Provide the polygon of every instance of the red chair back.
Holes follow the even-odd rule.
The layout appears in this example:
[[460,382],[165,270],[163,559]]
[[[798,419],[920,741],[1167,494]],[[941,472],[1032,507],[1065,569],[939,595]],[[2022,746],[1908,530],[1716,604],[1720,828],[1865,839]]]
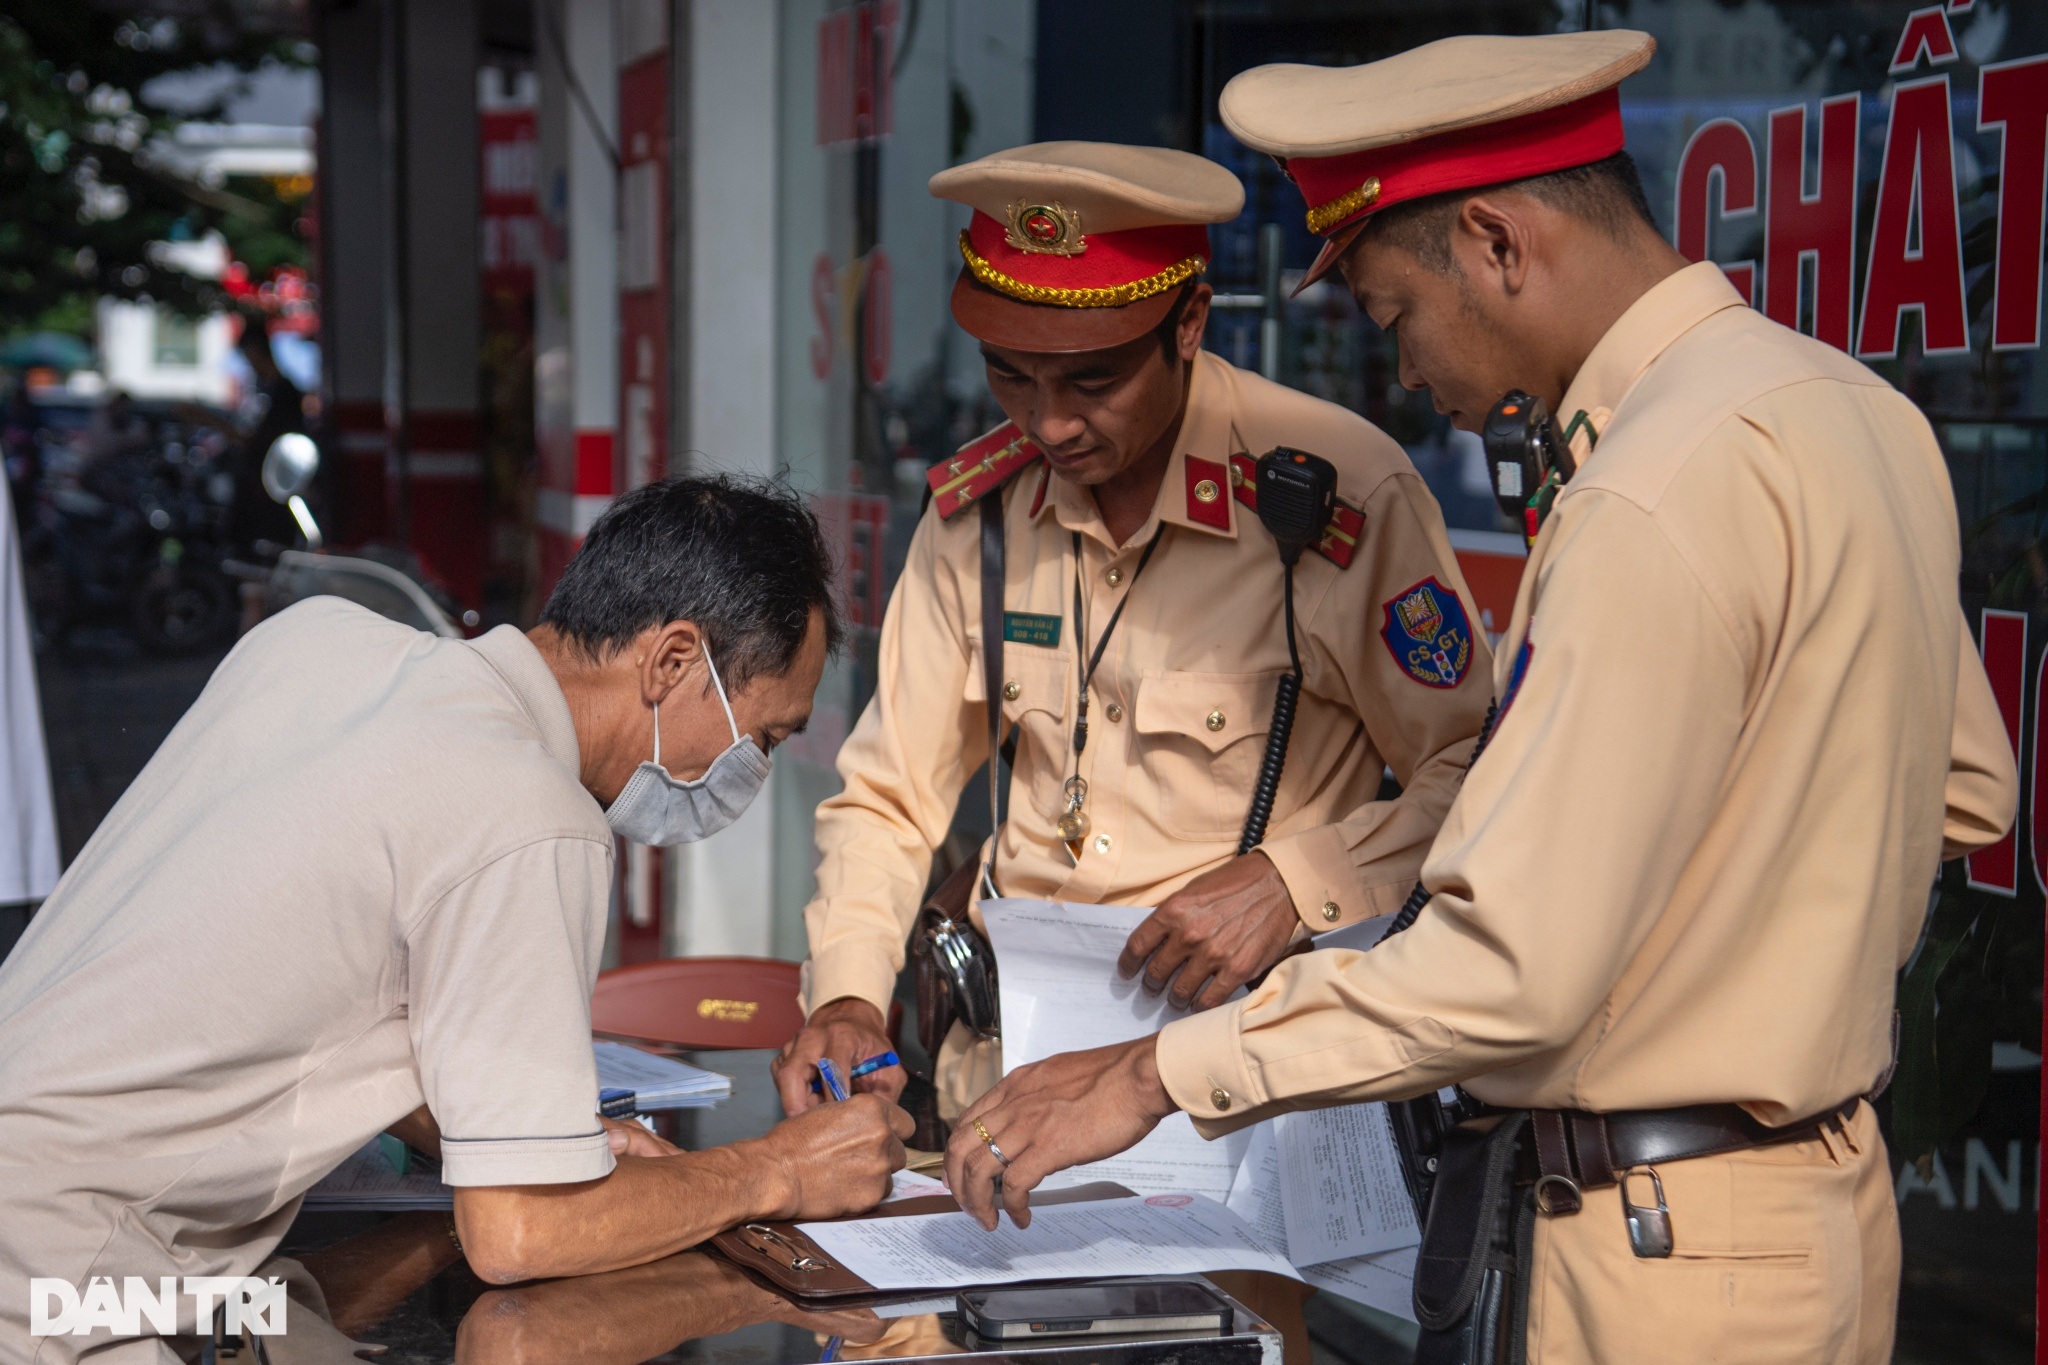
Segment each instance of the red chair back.
[[800,1030],[805,1018],[799,1000],[800,966],[779,960],[743,957],[663,959],[614,969],[599,975],[592,1000],[592,1030],[694,1050],[779,1048]]

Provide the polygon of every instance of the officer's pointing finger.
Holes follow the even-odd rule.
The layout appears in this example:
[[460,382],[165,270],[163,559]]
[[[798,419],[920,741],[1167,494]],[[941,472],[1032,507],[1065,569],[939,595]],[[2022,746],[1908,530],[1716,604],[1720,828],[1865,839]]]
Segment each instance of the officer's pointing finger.
[[1211,980],[1195,999],[1191,1008],[1196,1012],[1209,1010],[1221,1005],[1242,982],[1234,982],[1222,975]]
[[1168,931],[1161,922],[1160,912],[1155,910],[1132,933],[1119,957],[1117,967],[1120,974],[1127,979],[1136,975],[1151,955],[1168,937]]
[[1005,1169],[1000,1192],[1003,1208],[1017,1227],[1024,1228],[1030,1226],[1031,1214],[1029,1195],[1041,1178],[1036,1162],[1027,1155],[1013,1158],[1011,1165]]
[[1194,963],[1180,973],[1168,997],[1169,1003],[1173,1008],[1184,1011],[1192,1009],[1196,998],[1215,989],[1221,978],[1211,978]]
[[947,1182],[960,1208],[986,1229],[991,1222],[984,1214],[987,1203],[983,1193],[984,1179],[976,1173],[975,1166],[977,1153],[968,1149],[971,1142],[978,1147],[970,1130],[957,1130],[948,1146],[946,1165]]
[[1147,991],[1157,994],[1165,990],[1175,977],[1188,963],[1190,955],[1185,947],[1170,941],[1155,953],[1147,966],[1142,979],[1142,984]]

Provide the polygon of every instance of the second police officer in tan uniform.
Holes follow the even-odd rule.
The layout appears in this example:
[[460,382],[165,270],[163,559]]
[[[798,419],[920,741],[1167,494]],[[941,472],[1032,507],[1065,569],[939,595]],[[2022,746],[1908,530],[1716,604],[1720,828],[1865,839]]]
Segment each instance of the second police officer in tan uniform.
[[1502,709],[1426,861],[1414,926],[1366,952],[1318,952],[1283,963],[1241,1001],[1170,1025],[1154,1038],[1019,1068],[961,1116],[947,1154],[953,1190],[987,1226],[1052,1172],[1122,1150],[1177,1107],[1212,1136],[1289,1109],[1430,1095],[1455,1082],[1486,1106],[1445,1144],[1416,1281],[1424,1361],[1464,1360],[1497,1324],[1495,1361],[1887,1362],[1900,1265],[1891,1169],[1868,1095],[1888,1072],[1895,973],[1916,944],[1937,863],[1994,842],[2013,819],[2014,759],[1958,602],[1959,535],[1950,483],[1933,432],[1910,402],[1853,359],[1752,312],[1713,264],[1687,264],[1658,234],[1623,146],[1617,83],[1650,60],[1647,34],[1451,38],[1362,68],[1260,67],[1225,88],[1221,114],[1242,142],[1282,158],[1354,296],[1399,341],[1402,377],[1473,431],[1518,388],[1570,418],[1575,465],[1535,538],[1494,673]]
[[[846,788],[818,810],[818,894],[809,907],[808,1024],[777,1061],[778,1088],[791,1111],[808,1105],[820,1055],[845,1066],[888,1049],[882,1025],[930,869],[965,785],[989,752],[982,653],[980,501],[1001,499],[1004,546],[1000,720],[1017,745],[993,874],[1003,895],[1160,907],[1134,934],[1121,966],[1185,1003],[1207,1008],[1276,960],[1297,937],[1396,910],[1457,788],[1487,707],[1489,656],[1433,498],[1397,444],[1353,413],[1234,368],[1200,348],[1208,310],[1208,225],[1237,217],[1244,195],[1234,175],[1201,157],[1163,149],[1067,141],[1021,147],[940,173],[931,192],[972,206],[953,316],[981,344],[991,391],[1010,421],[932,471],[933,497],[884,620],[877,692],[837,760]],[[1333,462],[1340,502],[1322,537],[1294,568],[1305,684],[1269,830],[1259,852],[1234,857],[1265,748],[1278,679],[1290,668],[1276,543],[1253,510],[1252,459],[1284,444]],[[941,1113],[949,1116],[1001,1076],[999,1045],[955,1025],[937,1062]],[[904,1074],[890,1067],[864,1083],[894,1095]],[[1375,799],[1386,768],[1404,789],[1395,800]]]

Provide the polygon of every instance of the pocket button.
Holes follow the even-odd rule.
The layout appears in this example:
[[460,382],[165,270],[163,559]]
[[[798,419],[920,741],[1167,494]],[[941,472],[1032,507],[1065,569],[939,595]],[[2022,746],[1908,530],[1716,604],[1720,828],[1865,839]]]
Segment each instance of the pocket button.
[[1225,726],[1227,722],[1224,713],[1219,709],[1211,711],[1206,718],[1206,728],[1212,732],[1220,732]]

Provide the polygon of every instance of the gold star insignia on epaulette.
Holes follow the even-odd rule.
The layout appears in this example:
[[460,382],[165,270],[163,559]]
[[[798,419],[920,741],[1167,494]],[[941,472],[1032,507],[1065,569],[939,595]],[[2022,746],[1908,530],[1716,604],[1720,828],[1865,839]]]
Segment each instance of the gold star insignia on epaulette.
[[954,457],[929,469],[927,477],[940,518],[948,519],[973,502],[999,489],[1011,478],[1042,457],[1042,452],[1012,423],[1007,422],[960,448]]

